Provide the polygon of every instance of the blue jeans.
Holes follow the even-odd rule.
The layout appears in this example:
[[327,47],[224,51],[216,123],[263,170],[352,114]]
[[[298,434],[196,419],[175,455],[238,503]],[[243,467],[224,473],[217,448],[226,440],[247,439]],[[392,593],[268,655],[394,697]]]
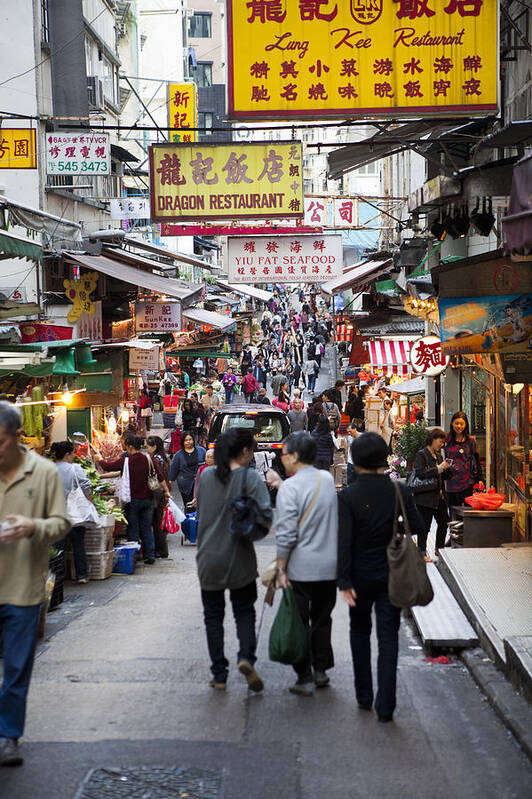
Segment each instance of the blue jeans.
[[233,401],[234,389],[233,387],[225,387],[225,390],[226,404],[232,404]]
[[377,677],[378,687],[375,703],[375,710],[380,717],[391,718],[395,709],[396,699],[396,675],[398,655],[398,634],[400,623],[400,609],[391,604],[388,597],[387,581],[374,579],[369,576],[354,583],[357,595],[356,606],[350,609],[350,640],[354,670],[356,698],[359,704],[372,706],[374,697],[371,666],[371,647],[370,643],[372,624],[372,608],[375,604],[378,646]]
[[315,387],[316,379],[316,375],[315,373],[311,373],[307,375],[307,387],[309,391],[309,392],[313,392]]
[[129,506],[128,523],[128,539],[131,541],[139,541],[139,537],[142,542],[144,558],[155,558],[155,544],[152,526],[153,510],[154,506],[152,499],[131,499]]
[[3,680],[0,692],[0,737],[19,739],[23,735],[25,719],[27,696],[33,665],[40,611],[40,605],[24,606],[5,605],[0,605],[0,631],[4,636],[4,657]]
[[248,393],[244,392],[244,394],[245,402],[248,404],[252,403],[254,399],[254,392],[250,393]]

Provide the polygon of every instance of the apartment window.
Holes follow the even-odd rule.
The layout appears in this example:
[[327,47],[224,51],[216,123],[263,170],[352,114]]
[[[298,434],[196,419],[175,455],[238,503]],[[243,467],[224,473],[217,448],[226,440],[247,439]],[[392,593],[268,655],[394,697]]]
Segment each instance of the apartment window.
[[212,38],[212,14],[203,12],[195,12],[190,19],[189,24],[188,36],[191,38]]
[[356,170],[356,174],[362,176],[368,176],[377,174],[377,166],[375,161],[373,163],[365,165],[361,167]]
[[204,88],[212,86],[212,62],[201,62],[197,61],[197,67],[192,69],[192,75],[198,87]]
[[41,43],[49,43],[49,23],[48,4],[48,0],[41,0]]
[[198,112],[198,127],[206,129],[202,131],[201,130],[200,135],[205,135],[207,136],[212,135],[213,119],[213,112]]
[[105,99],[115,105],[116,105],[116,98],[117,94],[116,89],[116,71],[115,67],[105,56],[103,59],[103,75],[102,77]]

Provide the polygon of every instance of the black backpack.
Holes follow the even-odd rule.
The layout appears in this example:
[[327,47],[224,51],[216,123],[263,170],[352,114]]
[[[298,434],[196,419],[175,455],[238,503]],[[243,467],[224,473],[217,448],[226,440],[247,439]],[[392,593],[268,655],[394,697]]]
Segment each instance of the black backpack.
[[233,537],[238,540],[253,542],[263,539],[269,533],[269,528],[258,522],[259,516],[264,516],[263,512],[259,510],[256,500],[247,494],[247,480],[248,468],[245,468],[242,486],[242,493],[234,497],[230,502],[229,506],[232,516],[229,529]]

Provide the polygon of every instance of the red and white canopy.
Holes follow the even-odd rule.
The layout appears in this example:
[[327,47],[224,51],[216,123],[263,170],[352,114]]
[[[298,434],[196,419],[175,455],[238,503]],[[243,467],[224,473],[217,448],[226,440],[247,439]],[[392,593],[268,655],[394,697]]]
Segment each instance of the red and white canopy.
[[369,342],[370,362],[372,367],[378,367],[383,369],[385,374],[392,374],[407,375],[411,370],[409,355],[412,342],[405,340],[398,341],[388,340],[375,340]]

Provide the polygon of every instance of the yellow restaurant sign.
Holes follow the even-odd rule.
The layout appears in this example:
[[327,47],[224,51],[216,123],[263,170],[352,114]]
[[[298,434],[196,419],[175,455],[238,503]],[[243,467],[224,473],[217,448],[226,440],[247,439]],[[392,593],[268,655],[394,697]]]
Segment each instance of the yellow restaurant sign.
[[151,220],[159,222],[167,222],[183,219],[232,219],[250,217],[254,219],[278,217],[303,217],[302,146],[300,142],[293,142],[213,144],[203,142],[194,145],[182,144],[156,144],[149,147],[150,168]]
[[[193,142],[197,141],[197,131],[192,130],[198,126],[198,105],[196,84],[192,83],[168,83],[168,126],[181,129],[182,130],[170,132],[172,142]],[[193,128],[188,132],[183,129]]]
[[0,169],[33,169],[37,167],[36,152],[36,131],[33,129],[0,128]]
[[229,117],[251,119],[346,117],[363,115],[384,116],[399,112],[431,115],[443,112],[452,116],[491,113],[498,108],[498,0],[228,0]]

